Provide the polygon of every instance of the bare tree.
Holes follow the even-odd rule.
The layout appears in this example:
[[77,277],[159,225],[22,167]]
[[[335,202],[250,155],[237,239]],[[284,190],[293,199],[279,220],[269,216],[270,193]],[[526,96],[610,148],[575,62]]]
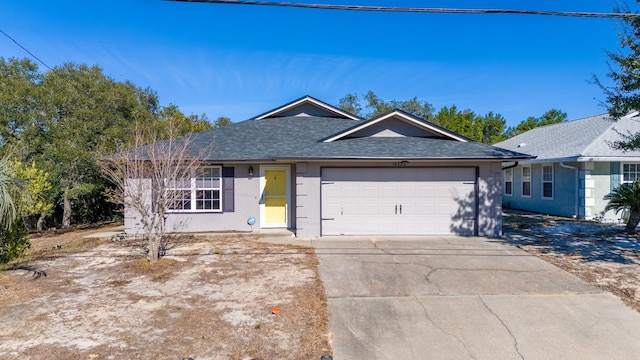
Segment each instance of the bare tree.
[[178,137],[168,130],[166,139],[161,139],[156,131],[146,129],[136,131],[132,145],[126,150],[99,161],[102,172],[115,186],[110,195],[113,201],[123,204],[125,208],[125,214],[130,213],[140,219],[143,234],[147,244],[149,261],[155,262],[162,256],[161,252],[168,244],[170,235],[166,225],[167,215],[185,192],[179,189],[189,188],[192,179],[201,165],[206,148],[193,152],[192,135]]

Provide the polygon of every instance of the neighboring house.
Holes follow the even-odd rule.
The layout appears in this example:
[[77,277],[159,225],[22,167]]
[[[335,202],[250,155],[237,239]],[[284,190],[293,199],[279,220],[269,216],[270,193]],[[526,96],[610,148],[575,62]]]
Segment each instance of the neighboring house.
[[[270,228],[288,228],[301,238],[331,235],[442,235],[451,234],[497,236],[501,235],[501,174],[503,162],[532,158],[527,155],[475,142],[399,110],[393,111],[370,120],[364,120],[311,97],[306,96],[251,119],[196,134],[191,144],[199,148],[213,147],[206,159],[207,164],[197,179],[191,180],[192,187],[166,219],[168,228],[173,231],[205,232],[210,231],[246,231]],[[125,228],[127,233],[140,232],[140,223],[131,209],[125,209]],[[248,224],[248,218],[256,219],[253,227]],[[207,189],[197,189],[198,184],[207,184]]]
[[637,111],[615,122],[606,114],[536,128],[494,145],[514,151],[535,155],[535,159],[521,161],[514,167],[505,166],[503,173],[503,206],[555,215],[612,221],[617,221],[621,215],[613,211],[603,212],[608,201],[603,198],[622,183],[632,182],[640,177],[640,151],[624,151],[615,149],[610,145],[616,141],[623,140],[623,136],[640,131],[640,118]]

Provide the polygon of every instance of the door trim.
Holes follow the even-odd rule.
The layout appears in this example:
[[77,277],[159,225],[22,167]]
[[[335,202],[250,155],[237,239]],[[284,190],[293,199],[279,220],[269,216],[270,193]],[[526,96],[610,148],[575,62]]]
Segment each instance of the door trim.
[[[291,166],[289,165],[260,165],[260,195],[261,193],[260,202],[260,228],[289,228],[291,216]],[[267,224],[265,218],[265,196],[264,192],[266,183],[265,178],[265,170],[284,170],[286,175],[286,206],[285,204],[286,219],[285,223],[271,224]]]

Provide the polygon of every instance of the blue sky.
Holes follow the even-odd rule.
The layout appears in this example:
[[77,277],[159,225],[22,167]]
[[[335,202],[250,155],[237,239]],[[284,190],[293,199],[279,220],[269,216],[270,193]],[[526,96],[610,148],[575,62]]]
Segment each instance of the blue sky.
[[[206,113],[212,121],[223,114],[238,122],[307,94],[332,104],[348,93],[362,94],[371,89],[385,100],[417,97],[433,104],[437,108],[454,105],[481,114],[491,111],[502,114],[511,126],[531,115],[538,116],[552,108],[562,109],[573,119],[604,112],[602,90],[589,82],[593,74],[605,79],[607,68],[605,50],[617,50],[616,21],[601,19],[514,15],[401,14],[169,2],[154,0],[66,1],[0,0],[0,27],[50,66],[71,62],[100,65],[107,75],[117,80],[129,80],[139,86],[156,90],[163,105],[175,104],[186,113]],[[428,1],[338,0],[314,1],[304,0],[300,2],[392,6],[525,9],[533,10],[610,12],[612,0]],[[5,37],[0,35],[0,57],[28,57],[26,53]],[[636,9],[635,1],[628,4]]]

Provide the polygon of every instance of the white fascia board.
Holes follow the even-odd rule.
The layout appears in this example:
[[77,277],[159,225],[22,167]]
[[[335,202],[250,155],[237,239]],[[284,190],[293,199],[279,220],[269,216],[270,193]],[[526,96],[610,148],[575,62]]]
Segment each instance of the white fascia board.
[[580,162],[636,162],[640,162],[640,156],[635,155],[637,156],[620,156],[598,157],[579,157],[577,161]]
[[272,111],[255,118],[255,120],[259,120],[267,118],[281,112],[288,110],[306,102],[308,102],[326,110],[348,118],[352,120],[360,121],[361,119],[355,116],[343,111],[339,109],[321,102],[309,96],[307,96],[297,101],[282,107],[275,109]]
[[445,132],[438,128],[431,126],[424,122],[409,117],[402,113],[397,111],[392,112],[354,128],[346,132],[341,133],[335,136],[328,139],[324,140],[324,142],[332,142],[339,139],[343,138],[368,127],[395,116],[400,117],[402,121],[404,121],[420,128],[425,129],[461,142],[468,142],[466,139],[455,135],[449,132]]
[[528,160],[522,160],[518,162],[525,164],[550,163],[553,162],[640,162],[640,156],[631,156],[627,157],[617,156],[608,156],[610,157],[602,156],[573,156],[575,157],[553,158],[547,158]]

